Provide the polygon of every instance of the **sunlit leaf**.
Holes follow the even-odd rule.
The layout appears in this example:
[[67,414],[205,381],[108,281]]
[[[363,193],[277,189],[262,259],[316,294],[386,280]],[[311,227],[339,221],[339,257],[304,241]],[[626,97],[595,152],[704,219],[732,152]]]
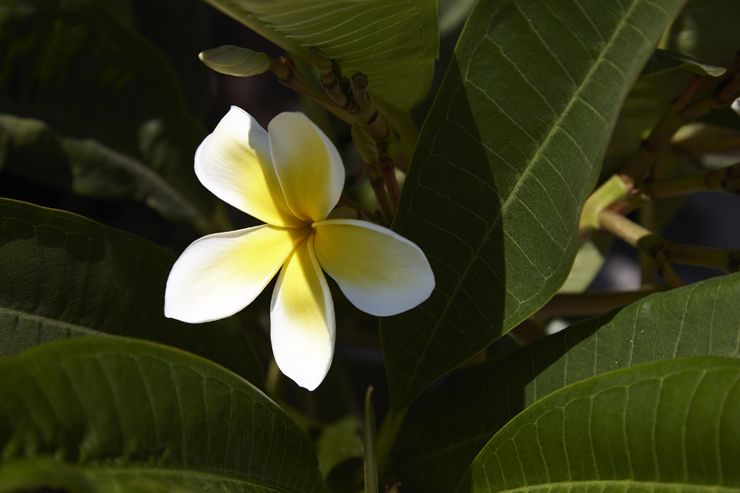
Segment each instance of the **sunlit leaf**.
[[0,279],[0,356],[6,357],[42,343],[62,338],[90,335],[115,335],[148,339],[184,349],[215,361],[261,387],[263,383],[261,366],[248,340],[235,320],[227,319],[202,325],[191,325],[164,317],[164,288],[174,257],[160,248],[138,237],[112,229],[73,214],[0,198],[0,264],[2,268]]
[[37,180],[43,180],[50,168],[69,167],[66,178],[79,193],[101,197],[131,198],[145,202],[170,221],[190,222],[204,232],[224,228],[217,202],[198,182],[193,170],[193,155],[205,132],[200,123],[186,113],[181,90],[168,61],[157,48],[116,18],[113,11],[101,3],[90,0],[61,1],[19,0],[0,5],[0,114],[4,115],[0,125],[0,157],[5,155],[5,165],[16,173]]
[[691,358],[647,364],[599,376],[563,389],[537,403],[518,416],[493,437],[471,465],[457,492],[541,491],[545,488],[557,491],[585,492],[594,489],[610,492],[623,491],[645,492],[672,491],[692,492],[717,491],[740,491],[740,446],[740,361],[722,358]]
[[740,335],[740,313],[737,309],[737,301],[740,297],[740,273],[696,283],[687,287],[653,295],[622,309],[579,323],[511,354],[502,360],[484,363],[454,372],[422,402],[411,410],[412,415],[398,439],[394,453],[394,469],[404,483],[420,492],[452,492],[468,466],[489,439],[514,416],[540,399],[565,386],[611,371],[654,361],[695,356],[738,357]]
[[70,339],[47,344],[0,362],[0,446],[3,451],[2,461],[7,465],[18,459],[47,461],[52,458],[72,466],[94,484],[127,485],[132,492],[138,480],[151,481],[149,491],[168,491],[154,488],[158,483],[209,492],[326,492],[312,444],[295,423],[260,391],[236,375],[213,363],[181,351],[142,341],[103,337]]
[[419,245],[427,253],[438,283],[430,299],[418,308],[381,322],[381,335],[394,407],[404,409],[432,382],[471,357],[539,308],[560,288],[570,270],[578,243],[577,222],[583,202],[594,186],[607,142],[623,99],[668,22],[683,4],[679,1],[630,0],[606,9],[601,2],[492,1],[479,1],[471,15],[456,48],[455,57],[422,130],[393,228]]
[[436,4],[433,0],[367,0],[360,2],[349,0],[284,0],[276,2],[266,2],[258,0],[205,0],[210,4],[226,13],[295,56],[308,61],[308,48],[317,48],[327,57],[339,63],[345,76],[360,70],[369,77],[368,90],[401,110],[407,110],[419,103],[428,93],[432,81],[434,60],[437,56],[439,40]]

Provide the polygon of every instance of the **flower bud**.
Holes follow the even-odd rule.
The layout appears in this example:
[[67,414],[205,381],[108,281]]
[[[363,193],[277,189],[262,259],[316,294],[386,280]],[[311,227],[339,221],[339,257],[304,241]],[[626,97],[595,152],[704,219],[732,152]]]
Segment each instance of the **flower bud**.
[[362,160],[366,163],[371,164],[377,162],[379,159],[379,153],[375,139],[359,124],[353,124],[351,128],[351,133],[352,139],[359,153]]
[[199,54],[199,58],[210,68],[217,72],[229,75],[244,77],[253,76],[266,72],[269,68],[271,64],[271,58],[267,55],[263,53],[258,53],[251,50],[230,45],[226,45],[221,47],[205,51]]
[[309,56],[310,62],[313,67],[320,75],[326,75],[332,72],[333,68],[332,61],[322,55],[319,51],[312,47],[309,51]]

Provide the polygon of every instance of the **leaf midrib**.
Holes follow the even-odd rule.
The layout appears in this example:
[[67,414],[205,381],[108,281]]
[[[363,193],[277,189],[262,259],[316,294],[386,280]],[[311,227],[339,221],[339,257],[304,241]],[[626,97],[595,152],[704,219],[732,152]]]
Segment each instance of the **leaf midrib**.
[[[502,205],[499,212],[484,235],[470,260],[463,271],[459,281],[455,286],[421,351],[409,379],[407,379],[401,401],[406,400],[411,384],[415,379],[417,372],[434,337],[442,322],[446,317],[446,313],[453,304],[451,300],[455,299],[463,283],[491,234],[494,230],[499,220],[508,209],[509,205],[513,199],[517,198],[518,192],[522,185],[531,174],[531,169],[539,160],[543,152],[556,132],[560,128],[560,124],[570,112],[571,108],[585,87],[589,85],[593,75],[606,58],[606,54],[611,48],[638,4],[642,4],[644,0],[636,0],[624,15],[608,41],[571,98],[567,105],[553,125],[542,143],[525,168],[509,196]],[[463,79],[467,82],[467,73]],[[498,10],[493,13],[494,17]],[[408,407],[409,403],[403,408]]]

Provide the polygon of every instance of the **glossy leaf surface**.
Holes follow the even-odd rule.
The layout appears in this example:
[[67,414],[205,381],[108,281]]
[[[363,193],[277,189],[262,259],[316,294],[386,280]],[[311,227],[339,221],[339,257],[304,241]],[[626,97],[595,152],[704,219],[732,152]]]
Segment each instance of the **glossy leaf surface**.
[[164,317],[164,287],[175,258],[162,249],[138,237],[106,227],[77,215],[0,198],[0,264],[2,268],[0,279],[0,357],[6,357],[42,343],[62,338],[89,335],[114,335],[142,338],[181,348],[217,362],[259,386],[263,385],[262,368],[248,340],[234,318],[205,324],[191,325]]
[[605,492],[655,492],[680,490],[685,492],[740,491],[740,469],[736,466],[740,460],[740,361],[722,358],[691,358],[647,364],[599,376],[563,389],[540,401],[515,418],[490,441],[469,468],[457,492],[541,491],[544,487],[551,491],[585,492],[594,489]]
[[740,273],[713,279],[669,292],[654,294],[629,306],[577,324],[515,352],[499,361],[488,362],[454,372],[422,402],[411,410],[416,413],[399,437],[394,454],[395,470],[402,482],[420,491],[443,492],[454,490],[467,467],[489,439],[513,417],[539,400],[563,387],[610,371],[655,361],[696,356],[716,356],[736,358],[740,350],[740,313],[737,309],[737,301],[740,297]]
[[193,170],[193,157],[197,147],[206,134],[199,122],[187,114],[180,88],[168,61],[156,47],[138,34],[103,3],[89,0],[61,1],[20,0],[0,5],[0,112],[0,158],[17,173],[42,183],[49,173],[66,175],[66,179],[78,193],[107,198],[131,198],[145,202],[170,221],[191,223],[203,231],[213,231],[224,227],[214,197],[198,182]]
[[438,283],[430,299],[418,308],[381,322],[381,335],[394,407],[406,408],[430,383],[466,360],[542,306],[560,287],[569,273],[577,245],[577,223],[583,202],[594,186],[607,142],[623,99],[670,19],[681,8],[682,1],[627,0],[615,3],[596,0],[569,2],[480,0],[471,15],[456,48],[455,56],[421,133],[393,229],[418,244],[427,253]]
[[326,492],[313,447],[301,430],[279,407],[246,381],[217,365],[181,351],[147,342],[114,338],[78,338],[44,345],[0,362],[0,446],[6,463],[20,458],[65,461],[94,483],[124,484],[133,480],[148,480],[199,491],[244,492]]
[[318,48],[323,55],[335,61],[341,66],[343,75],[347,77],[358,70],[369,76],[368,90],[405,112],[420,102],[427,94],[432,83],[434,60],[437,56],[439,40],[436,3],[431,0],[368,0],[360,2],[348,0],[284,0],[276,2],[266,2],[258,0],[205,0],[210,4],[226,13],[295,56],[309,61],[308,48]]

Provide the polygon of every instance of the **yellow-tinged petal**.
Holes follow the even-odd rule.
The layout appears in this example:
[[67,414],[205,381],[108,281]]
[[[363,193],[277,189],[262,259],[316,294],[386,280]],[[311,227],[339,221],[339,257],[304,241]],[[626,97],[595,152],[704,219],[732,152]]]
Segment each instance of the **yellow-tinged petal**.
[[213,132],[200,145],[195,156],[195,171],[202,184],[216,196],[233,206],[269,224],[286,227],[300,227],[304,225],[291,211],[287,204],[270,156],[270,140],[265,130],[248,114],[239,108],[232,106]]
[[342,291],[357,308],[376,316],[391,316],[410,309],[426,300],[434,289],[435,282],[433,273],[426,257],[417,245],[386,228],[368,222],[348,219],[326,220],[315,225],[315,251],[321,267],[336,281]]
[[280,370],[299,385],[313,391],[323,380],[330,367],[333,355],[335,336],[335,319],[333,303],[326,280],[316,258],[313,245],[313,237],[309,237],[294,252],[283,268],[277,281],[271,304],[271,339],[274,356]]
[[227,317],[236,313],[252,302],[274,276],[294,249],[310,232],[310,228],[281,228],[267,225],[206,236],[197,240],[186,249],[173,266],[167,281],[165,296],[165,316],[191,323],[202,323]]
[[344,183],[345,174],[341,159],[335,147],[320,129],[301,113],[280,113],[269,123],[268,130],[272,158],[289,207],[296,216],[304,220],[314,222],[324,220],[339,200]]

